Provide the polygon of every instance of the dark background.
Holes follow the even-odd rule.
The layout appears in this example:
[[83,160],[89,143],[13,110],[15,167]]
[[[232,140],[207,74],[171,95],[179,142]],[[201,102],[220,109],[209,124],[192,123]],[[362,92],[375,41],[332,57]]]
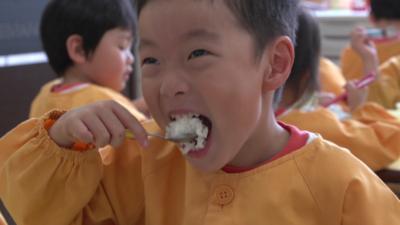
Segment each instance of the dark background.
[[39,39],[39,30],[40,15],[48,0],[0,0],[0,55],[4,55],[20,53],[40,51],[41,49],[41,45]]

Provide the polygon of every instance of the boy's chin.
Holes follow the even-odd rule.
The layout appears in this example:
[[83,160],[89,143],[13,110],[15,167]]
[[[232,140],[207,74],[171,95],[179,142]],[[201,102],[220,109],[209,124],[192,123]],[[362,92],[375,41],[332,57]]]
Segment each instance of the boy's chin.
[[114,85],[116,84],[112,85],[102,85],[108,88],[114,90],[112,91],[121,92],[125,89],[126,85],[125,82],[124,84]]
[[118,92],[122,92],[126,87],[126,82],[123,82],[122,84],[117,87],[113,88],[112,89]]

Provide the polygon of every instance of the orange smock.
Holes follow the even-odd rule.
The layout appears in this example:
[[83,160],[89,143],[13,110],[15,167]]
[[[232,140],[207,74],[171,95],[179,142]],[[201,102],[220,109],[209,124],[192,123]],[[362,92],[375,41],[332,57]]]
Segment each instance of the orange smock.
[[[206,173],[197,170],[189,164],[174,145],[158,139],[150,139],[150,148],[143,150],[133,141],[127,140],[115,153],[115,160],[109,165],[103,165],[98,152],[94,150],[81,153],[60,148],[49,137],[43,126],[43,119],[33,119],[20,125],[0,139],[0,195],[18,225],[69,224],[107,224],[130,225],[142,224],[149,225],[223,225],[241,224],[262,225],[268,224],[281,225],[293,224],[302,225],[363,225],[400,224],[400,202],[387,186],[364,164],[343,148],[317,137],[301,148],[276,160],[246,172],[231,174],[221,171]],[[149,131],[158,131],[155,122],[145,123],[145,128]]]
[[396,108],[396,103],[400,101],[400,56],[394,57],[382,64],[379,69],[379,75],[377,79],[374,83],[369,86],[368,100],[376,102],[380,104],[386,108]]
[[319,74],[321,89],[322,92],[329,92],[338,95],[342,94],[345,90],[344,88],[346,84],[346,81],[339,67],[330,60],[322,57],[320,61],[319,70]]
[[35,98],[31,105],[30,118],[35,117],[39,117],[43,115],[51,110],[56,109],[67,110],[89,104],[97,101],[106,100],[114,100],[123,106],[137,118],[140,120],[146,119],[145,118],[142,113],[138,111],[130,100],[121,94],[111,89],[93,84],[85,83],[76,88],[60,93],[50,91],[55,86],[61,82],[60,78],[47,83],[43,86],[38,94]]
[[319,107],[314,110],[308,111],[297,109],[291,110],[279,117],[281,121],[298,127],[302,129],[321,134],[322,137],[339,145],[349,149],[358,158],[369,166],[372,170],[376,171],[385,168],[400,158],[400,121],[389,113],[382,107],[377,104],[369,102],[358,108],[350,114],[348,118],[342,120],[333,112],[326,108]]

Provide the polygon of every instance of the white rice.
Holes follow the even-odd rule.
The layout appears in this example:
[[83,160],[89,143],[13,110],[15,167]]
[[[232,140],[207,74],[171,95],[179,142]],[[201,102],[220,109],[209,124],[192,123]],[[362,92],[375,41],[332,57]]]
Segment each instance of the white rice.
[[180,149],[183,155],[187,154],[190,150],[198,150],[204,148],[206,143],[206,139],[208,134],[208,127],[204,125],[197,115],[191,114],[177,116],[175,121],[170,122],[166,128],[166,138],[177,138],[188,135],[195,135],[196,137],[195,141],[186,142],[180,143]]

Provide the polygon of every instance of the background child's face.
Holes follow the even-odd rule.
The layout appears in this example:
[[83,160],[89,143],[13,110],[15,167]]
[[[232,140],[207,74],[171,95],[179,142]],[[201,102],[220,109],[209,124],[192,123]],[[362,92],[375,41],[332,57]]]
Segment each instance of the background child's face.
[[240,27],[239,23],[223,1],[192,1],[182,0],[160,1],[154,0],[144,7],[139,19],[141,40],[140,53],[143,76],[142,80],[144,96],[154,117],[161,127],[165,127],[171,120],[171,115],[177,114],[196,113],[208,118],[211,123],[211,130],[206,148],[196,153],[190,152],[186,158],[195,166],[204,171],[211,171],[219,169],[235,159],[236,155],[246,147],[246,152],[250,146],[254,147],[252,141],[257,132],[260,117],[263,112],[262,97],[263,63],[256,63],[253,38]]
[[130,31],[117,28],[108,31],[104,34],[93,54],[89,56],[87,60],[86,73],[91,82],[95,83],[102,86],[108,87],[114,90],[119,91],[125,88],[126,83],[132,72],[132,66],[134,59],[131,52],[132,42],[132,35]]

